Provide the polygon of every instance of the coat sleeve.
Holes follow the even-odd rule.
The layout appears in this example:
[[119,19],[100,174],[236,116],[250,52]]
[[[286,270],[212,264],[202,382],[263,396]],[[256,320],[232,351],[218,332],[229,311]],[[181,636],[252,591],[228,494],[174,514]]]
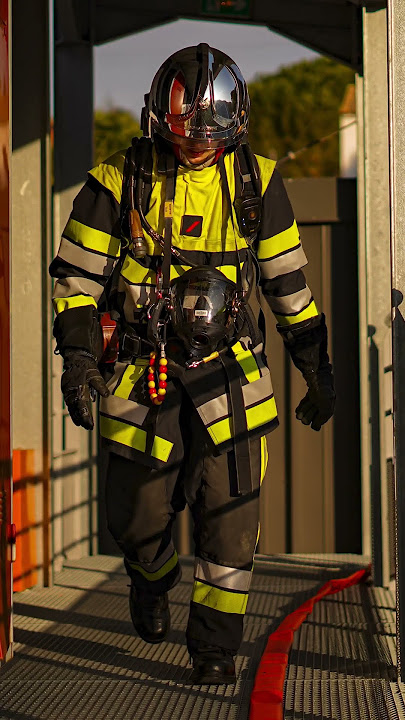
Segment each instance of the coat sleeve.
[[257,249],[257,255],[261,272],[260,285],[264,296],[276,318],[279,328],[297,328],[307,324],[314,318],[319,319],[318,311],[302,269],[308,262],[302,247],[298,230],[291,205],[280,174],[275,169],[263,196],[262,220]]
[[258,259],[261,270],[261,289],[277,320],[277,328],[281,335],[295,365],[301,371],[309,386],[315,377],[326,376],[333,385],[332,367],[330,363],[327,348],[327,330],[324,315],[319,313],[302,269],[307,260],[301,244],[298,230],[291,206],[280,174],[275,170],[263,197],[263,218],[258,248]]
[[[83,349],[97,356],[99,350],[100,334],[97,313],[97,306],[106,284],[119,258],[121,245],[120,216],[119,171],[115,164],[110,166],[114,172],[108,172],[107,161],[90,173],[87,181],[74,200],[73,208],[63,233],[57,254],[50,266],[50,274],[56,281],[53,296],[53,306],[56,314],[54,332],[60,351],[63,355],[66,348]],[[115,185],[110,181],[115,179]]]

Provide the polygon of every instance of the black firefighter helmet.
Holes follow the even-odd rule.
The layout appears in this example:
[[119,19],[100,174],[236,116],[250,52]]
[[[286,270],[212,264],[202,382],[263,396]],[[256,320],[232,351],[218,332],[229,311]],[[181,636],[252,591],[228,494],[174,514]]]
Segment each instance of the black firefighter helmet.
[[185,344],[187,350],[195,357],[205,357],[227,344],[234,336],[236,331],[235,322],[238,307],[237,290],[236,284],[228,279],[225,275],[214,267],[206,266],[200,266],[190,269],[171,282],[171,322],[174,332]]
[[167,140],[183,148],[198,150],[212,148],[225,148],[238,145],[245,139],[249,117],[249,97],[246,83],[239,68],[231,58],[221,51],[202,43],[176,52],[167,59],[157,72],[153,80],[150,92],[145,97],[145,106],[142,112],[142,130],[146,136],[153,137],[155,133]]

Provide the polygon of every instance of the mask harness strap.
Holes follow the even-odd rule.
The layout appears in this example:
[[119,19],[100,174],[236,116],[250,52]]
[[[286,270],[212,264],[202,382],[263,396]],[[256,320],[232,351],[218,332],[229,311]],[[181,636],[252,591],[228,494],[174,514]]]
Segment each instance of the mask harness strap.
[[[236,478],[238,493],[244,495],[253,492],[252,480],[250,446],[248,434],[247,419],[240,375],[239,366],[235,359],[225,353],[219,357],[225,371],[228,381],[231,410],[233,419],[233,442],[236,472]],[[218,161],[221,177],[222,188],[227,202],[234,233],[237,262],[237,291],[240,302],[243,302],[243,292],[240,257],[236,236],[232,204],[223,156]]]
[[[165,163],[164,172],[166,177],[165,190],[164,215],[164,234],[161,245],[163,250],[163,254],[162,261],[158,260],[156,271],[157,279],[157,302],[148,310],[148,339],[152,342],[158,343],[166,340],[165,336],[166,322],[166,318],[162,319],[167,313],[170,296],[170,275],[172,248],[173,207],[174,203],[176,172],[176,167],[175,158],[172,153],[168,153],[160,157],[160,162]],[[163,326],[163,338],[159,337],[160,330]]]
[[[140,154],[137,171],[135,198],[135,207],[139,214],[142,227],[159,246],[164,250],[165,240],[150,224],[146,218],[146,211],[144,193],[145,185],[152,182],[152,142],[147,138],[143,138],[139,139]],[[170,158],[169,165],[171,168],[173,163],[173,170],[168,174],[174,173],[173,178],[173,192],[171,198],[166,197],[166,201],[171,200],[173,204],[176,171],[175,160],[170,151],[166,153],[159,149],[158,160],[158,173],[166,174],[167,170],[167,165],[163,168],[163,156]],[[196,266],[196,264],[186,259],[177,248],[171,246],[170,251],[182,264]],[[148,169],[148,162],[151,167]],[[168,252],[164,251],[167,257]],[[169,180],[169,186],[171,185]]]
[[166,191],[164,207],[164,240],[163,251],[162,274],[162,293],[165,298],[168,298],[170,294],[170,277],[172,238],[173,216],[174,197],[175,193],[176,169],[175,158],[173,153],[166,153]]

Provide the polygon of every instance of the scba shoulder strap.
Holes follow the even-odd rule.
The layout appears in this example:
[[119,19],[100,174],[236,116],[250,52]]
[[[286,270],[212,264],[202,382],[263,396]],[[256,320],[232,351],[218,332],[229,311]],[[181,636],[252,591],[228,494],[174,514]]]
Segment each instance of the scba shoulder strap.
[[260,228],[262,203],[261,182],[260,171],[256,158],[251,149],[249,143],[243,143],[235,150],[235,197],[234,206],[240,232],[245,238],[250,245],[255,241]]
[[[121,195],[120,212],[121,249],[119,259],[106,284],[98,305],[100,313],[119,311],[117,304],[119,278],[130,244],[131,239],[130,226],[130,212],[135,206],[135,194],[137,183],[136,178],[137,170],[144,157],[148,166],[144,170],[145,182],[149,180],[151,190],[152,167],[148,160],[152,163],[151,141],[146,138],[140,138],[134,137],[125,155]],[[147,192],[143,192],[145,204],[150,200]]]
[[149,138],[141,137],[143,138],[133,137],[131,145],[126,152],[123,172],[122,191],[120,210],[121,234],[125,239],[129,239],[128,217],[130,210],[136,207],[138,198],[140,198],[143,211],[147,211],[152,185],[152,168],[153,164],[152,147],[152,143]]

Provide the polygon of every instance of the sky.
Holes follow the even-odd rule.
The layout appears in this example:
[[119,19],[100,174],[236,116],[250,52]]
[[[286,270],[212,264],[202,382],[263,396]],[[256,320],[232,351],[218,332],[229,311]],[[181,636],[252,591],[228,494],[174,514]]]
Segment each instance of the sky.
[[131,110],[136,116],[140,117],[144,94],[149,90],[154,74],[168,56],[183,47],[204,42],[225,52],[236,62],[248,82],[257,75],[272,73],[283,65],[288,65],[304,59],[315,59],[318,54],[301,45],[279,35],[262,26],[254,26],[246,24],[183,20],[179,20],[174,22],[96,47],[94,51],[94,99],[96,108],[115,106]]

